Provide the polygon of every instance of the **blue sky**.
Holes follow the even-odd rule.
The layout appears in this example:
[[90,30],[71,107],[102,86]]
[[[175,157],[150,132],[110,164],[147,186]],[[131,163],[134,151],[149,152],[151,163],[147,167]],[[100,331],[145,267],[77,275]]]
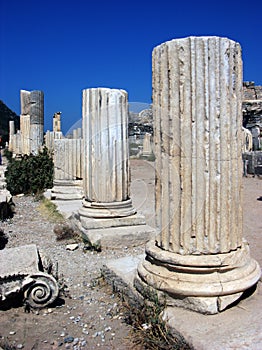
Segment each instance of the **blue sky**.
[[262,25],[261,21],[262,1],[256,0],[242,4],[239,0],[222,0],[218,1],[202,0],[186,1],[166,0],[147,2],[135,0],[131,1],[79,0],[33,0],[0,0],[0,99],[19,115],[20,111],[20,90],[43,90],[45,98],[45,129],[52,129],[52,115],[58,111],[62,111],[62,128],[65,133],[75,121],[81,118],[81,97],[83,89],[94,87],[122,88],[128,91],[130,102],[151,102],[152,89],[151,84],[152,51],[154,47],[168,40],[194,35],[214,35],[227,37],[240,43],[242,48],[244,75],[244,80],[252,80],[258,85],[262,85]]

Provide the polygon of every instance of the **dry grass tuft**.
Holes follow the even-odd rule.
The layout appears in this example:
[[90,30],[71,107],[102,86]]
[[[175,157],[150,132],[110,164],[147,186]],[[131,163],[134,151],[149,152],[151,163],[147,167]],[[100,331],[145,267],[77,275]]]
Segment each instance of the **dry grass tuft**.
[[55,223],[61,223],[65,221],[64,217],[63,216],[57,209],[56,205],[50,200],[44,197],[45,198],[42,198],[38,207],[38,211],[48,220]]

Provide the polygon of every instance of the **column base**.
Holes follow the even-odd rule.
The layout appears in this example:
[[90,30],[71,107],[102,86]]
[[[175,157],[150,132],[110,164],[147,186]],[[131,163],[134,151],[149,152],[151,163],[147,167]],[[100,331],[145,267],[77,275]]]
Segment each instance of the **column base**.
[[240,298],[244,291],[256,284],[260,277],[261,273],[260,268],[257,262],[250,258],[249,249],[247,242],[243,242],[242,246],[235,251],[223,254],[203,255],[196,255],[184,256],[163,250],[157,246],[156,241],[151,241],[147,244],[146,251],[146,258],[142,261],[138,267],[136,276],[134,282],[135,287],[144,297],[157,296],[159,300],[168,305],[181,307],[199,312],[205,314],[214,314],[224,310],[228,306]]
[[112,218],[116,218],[127,217],[132,215],[136,213],[136,209],[132,206],[132,202],[131,199],[119,202],[92,202],[85,199],[83,201],[83,207],[79,211],[80,216],[91,218],[105,219]]
[[55,179],[53,188],[51,190],[51,200],[72,200],[83,199],[84,195],[83,189],[82,186],[82,180],[56,180]]
[[99,247],[99,249],[104,249],[109,248],[113,249],[128,246],[138,246],[147,242],[154,237],[156,234],[155,230],[146,224],[144,215],[137,213],[133,207],[131,200],[118,203],[91,203],[84,200],[82,208],[72,214],[70,219],[72,223],[81,233],[83,240],[89,245],[93,247]]
[[87,230],[98,229],[102,229],[114,227],[128,226],[141,225],[145,225],[145,218],[142,214],[137,214],[135,209],[132,205],[132,201],[130,199],[122,202],[102,203],[94,202],[90,202],[85,199],[82,201],[83,207],[79,209],[77,213],[74,213],[74,219],[79,223],[82,228]]

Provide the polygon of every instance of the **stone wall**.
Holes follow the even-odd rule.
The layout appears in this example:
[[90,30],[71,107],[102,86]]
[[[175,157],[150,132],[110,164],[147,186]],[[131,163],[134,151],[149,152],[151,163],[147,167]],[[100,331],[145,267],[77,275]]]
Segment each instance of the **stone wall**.
[[256,86],[254,82],[244,82],[243,85],[243,100],[262,100],[262,86]]
[[255,86],[254,82],[244,82],[243,85],[243,101],[242,105],[243,119],[243,126],[250,129],[257,124],[261,127],[262,127],[262,86]]

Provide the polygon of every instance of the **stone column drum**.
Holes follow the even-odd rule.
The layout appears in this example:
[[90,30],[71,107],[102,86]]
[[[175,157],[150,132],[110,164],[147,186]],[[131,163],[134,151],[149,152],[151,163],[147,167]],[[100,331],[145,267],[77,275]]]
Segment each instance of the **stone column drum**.
[[9,148],[8,146],[9,151],[13,152],[14,148],[14,143],[13,145],[14,141],[15,129],[15,125],[13,120],[12,120],[10,121],[9,122]]
[[30,100],[31,108],[30,117],[31,131],[30,135],[31,141],[31,151],[34,153],[38,153],[43,144],[44,138],[44,95],[42,91],[33,91],[31,92],[30,93]]
[[85,198],[83,202],[83,208],[78,212],[83,216],[91,218],[103,218],[126,217],[135,213],[130,197],[129,184],[130,181],[127,126],[128,118],[128,114],[127,93],[123,90],[103,88],[93,88],[83,90],[83,132],[84,154],[85,159],[84,164],[84,188]]
[[180,306],[204,313],[214,314],[222,310],[241,296],[244,291],[255,284],[261,275],[258,263],[250,258],[248,243],[243,239],[242,214],[242,161],[241,157],[242,99],[242,68],[241,49],[239,44],[226,38],[214,37],[190,37],[165,42],[153,50],[153,102],[156,172],[156,217],[159,234],[157,239],[148,243],[146,247],[146,257],[138,267],[138,274],[134,282],[137,289],[142,293],[149,288],[161,298],[165,297],[167,304]]
[[[21,117],[28,116],[24,118],[24,128],[25,134],[23,134],[21,129],[21,136],[23,140],[22,143],[26,149],[26,153],[28,153],[27,151],[29,148],[29,153],[37,154],[42,146],[44,139],[44,95],[42,91],[35,90],[30,92],[25,90],[20,90],[21,110]],[[28,129],[28,123],[27,119],[29,119],[30,124]]]
[[31,151],[31,141],[30,134],[31,130],[30,119],[30,115],[21,115],[20,118],[20,131],[22,136],[21,141],[22,154],[26,154],[29,155]]
[[153,153],[151,143],[151,134],[149,133],[145,133],[143,141],[143,147],[142,156],[147,157],[149,157],[153,155]]
[[54,161],[54,186],[51,191],[51,198],[58,200],[74,200],[83,198],[82,179],[82,159],[83,155],[82,148],[82,139],[64,139],[54,139],[53,159]]

